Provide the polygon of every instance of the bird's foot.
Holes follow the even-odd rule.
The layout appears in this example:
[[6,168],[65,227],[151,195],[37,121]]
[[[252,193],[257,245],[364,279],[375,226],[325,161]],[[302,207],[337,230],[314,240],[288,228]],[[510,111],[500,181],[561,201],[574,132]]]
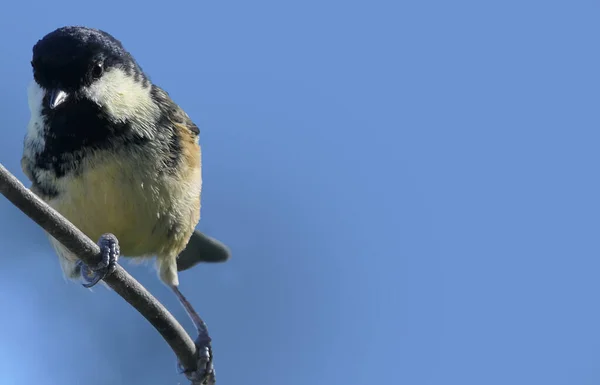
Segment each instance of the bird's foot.
[[195,341],[195,345],[197,350],[197,368],[194,370],[185,369],[178,362],[178,369],[180,373],[184,373],[188,379],[195,385],[214,385],[216,381],[213,363],[213,357],[211,343],[211,339],[208,332],[207,326],[180,291],[177,286],[173,286],[172,288],[184,308],[192,320],[198,332],[198,336]]
[[77,264],[80,270],[80,274],[84,282],[82,285],[87,288],[90,288],[95,285],[101,280],[109,274],[113,272],[116,266],[120,251],[117,238],[112,234],[108,233],[101,236],[98,242],[101,252],[101,260],[94,266],[90,266],[79,260]]
[[187,379],[194,385],[214,385],[216,382],[213,360],[212,350],[210,342],[210,338],[208,335],[204,336],[199,335],[195,342],[197,350],[197,366],[196,370],[187,370],[182,367],[180,363],[178,363],[178,371],[186,375]]

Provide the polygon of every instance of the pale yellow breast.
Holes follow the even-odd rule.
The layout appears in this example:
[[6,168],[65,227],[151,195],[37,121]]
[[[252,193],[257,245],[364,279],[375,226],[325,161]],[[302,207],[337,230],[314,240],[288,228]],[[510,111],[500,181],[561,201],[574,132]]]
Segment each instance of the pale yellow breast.
[[115,234],[119,240],[122,254],[128,256],[141,256],[154,254],[165,244],[169,229],[176,219],[169,213],[176,198],[169,189],[169,180],[144,172],[143,165],[132,162],[118,162],[111,158],[95,163],[93,167],[88,167],[79,175],[60,179],[58,185],[61,192],[57,198],[50,200],[49,204],[71,221],[89,237],[95,241],[103,234],[109,232]]

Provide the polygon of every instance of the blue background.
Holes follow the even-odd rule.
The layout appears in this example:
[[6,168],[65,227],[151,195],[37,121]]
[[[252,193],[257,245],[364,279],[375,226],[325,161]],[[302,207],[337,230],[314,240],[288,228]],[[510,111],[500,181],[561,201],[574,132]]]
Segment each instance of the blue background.
[[[14,3],[0,15],[1,130],[0,161],[25,182],[19,163],[28,116],[26,87],[31,77],[29,62],[33,43],[62,24],[81,24],[107,30],[121,40],[157,84],[163,86],[200,126],[204,165],[203,218],[199,227],[230,245],[234,258],[226,264],[201,266],[181,275],[182,287],[208,323],[214,342],[218,384],[503,384],[598,384],[600,380],[600,253],[599,49],[598,2],[588,1],[243,1],[95,2],[37,1]],[[0,379],[2,384],[186,384],[176,372],[174,355],[148,323],[116,295],[100,287],[90,292],[63,279],[55,256],[41,230],[9,203],[0,198],[0,227],[2,244],[0,278]],[[192,326],[168,289],[161,284],[150,267],[124,265],[168,307],[191,333]]]

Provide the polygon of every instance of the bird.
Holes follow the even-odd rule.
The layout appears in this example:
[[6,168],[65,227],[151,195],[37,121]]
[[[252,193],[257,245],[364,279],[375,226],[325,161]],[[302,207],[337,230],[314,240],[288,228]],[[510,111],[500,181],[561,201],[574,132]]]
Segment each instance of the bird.
[[71,222],[91,239],[97,239],[107,258],[96,266],[87,266],[55,239],[48,235],[57,254],[65,276],[72,279],[83,279],[85,287],[91,287],[107,275],[119,255],[139,260],[156,257],[156,270],[161,281],[174,290],[179,298],[179,273],[201,262],[224,262],[230,259],[230,250],[225,244],[195,229],[200,219],[202,180],[200,129],[164,89],[156,85],[120,41],[103,30],[82,26],[63,26],[45,35],[33,46],[31,63],[33,77],[27,91],[30,117],[25,136],[21,164],[23,172],[31,182],[31,191]]

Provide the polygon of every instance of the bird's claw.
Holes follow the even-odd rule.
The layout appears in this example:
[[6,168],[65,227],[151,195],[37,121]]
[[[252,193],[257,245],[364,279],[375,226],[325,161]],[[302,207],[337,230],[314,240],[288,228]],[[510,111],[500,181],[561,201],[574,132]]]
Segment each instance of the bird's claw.
[[184,369],[178,361],[178,368],[180,373],[184,373],[193,385],[214,385],[216,382],[211,344],[211,340],[206,323],[201,318],[178,288],[177,286],[172,286],[172,289],[191,319],[198,333],[195,343],[197,355],[197,363],[196,370]]
[[197,369],[193,371],[184,369],[179,362],[178,367],[179,372],[185,374],[188,379],[192,384],[205,385],[214,385],[216,382],[211,344],[211,340],[207,333],[200,333],[195,342],[197,350]]
[[98,242],[101,252],[101,260],[94,266],[90,266],[79,260],[77,263],[82,278],[84,282],[82,285],[87,288],[91,288],[92,287],[109,274],[113,272],[116,266],[120,251],[117,238],[112,234],[108,233],[101,236]]

